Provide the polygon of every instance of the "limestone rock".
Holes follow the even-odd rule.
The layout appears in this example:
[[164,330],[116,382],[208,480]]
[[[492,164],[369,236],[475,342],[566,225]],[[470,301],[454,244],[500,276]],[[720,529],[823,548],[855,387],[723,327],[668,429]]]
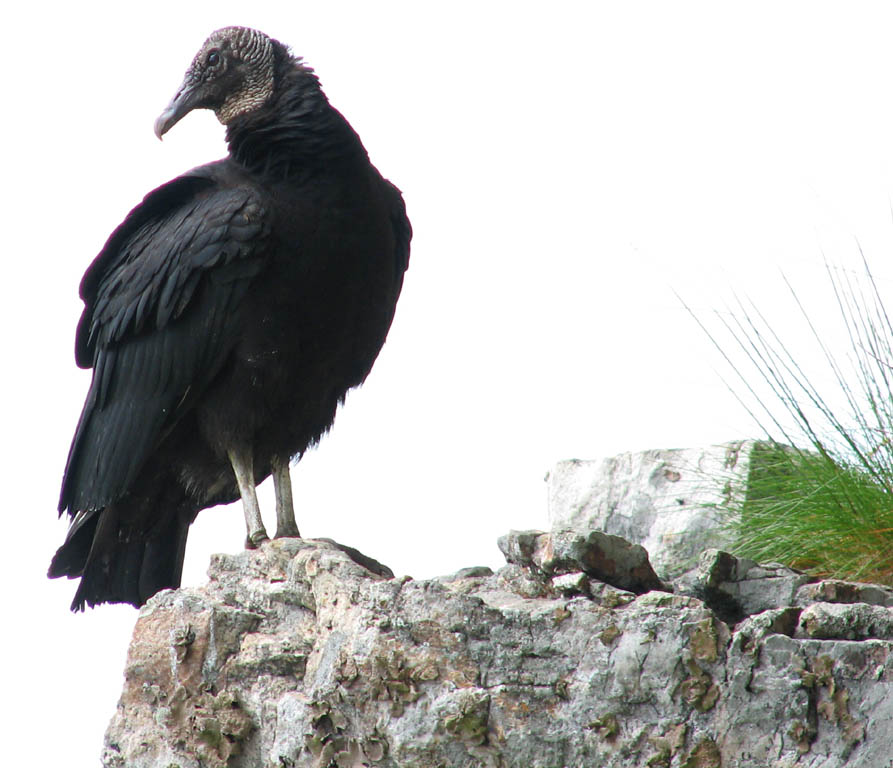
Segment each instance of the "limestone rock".
[[596,531],[553,530],[550,534],[538,531],[512,531],[497,541],[508,562],[532,568],[548,576],[582,572],[588,576],[618,588],[640,594],[654,589],[667,590],[652,568],[647,553],[643,547],[631,544],[622,538]]
[[835,603],[815,603],[804,609],[800,616],[800,627],[802,631],[797,636],[824,639],[860,640],[874,638],[889,640],[893,639],[893,610],[877,606],[858,603],[841,604]]
[[749,479],[752,459],[759,457],[759,441],[736,441],[706,448],[658,450],[622,454],[604,460],[572,460],[559,462],[548,475],[549,519],[552,530],[604,531],[645,547],[658,574],[665,580],[675,578],[695,565],[701,552],[709,548],[728,549],[731,543],[729,536],[717,519],[717,508],[728,508],[733,501],[743,501]]
[[710,549],[702,553],[697,567],[676,581],[677,591],[695,596],[703,600],[724,620],[734,623],[745,617],[774,608],[794,605],[800,590],[809,580],[808,576],[800,572],[775,563],[759,565],[754,561],[744,558],[738,558],[716,549]]
[[873,584],[850,582],[834,579],[827,579],[812,583],[806,584],[797,590],[794,601],[798,605],[805,606],[817,602],[844,603],[862,603],[887,607],[893,607],[893,590],[889,587]]
[[765,618],[776,609],[792,609],[785,612],[787,616],[796,615],[802,635],[817,638],[863,639],[868,638],[893,639],[890,621],[893,616],[893,589],[880,585],[850,582],[836,579],[811,581],[807,575],[776,563],[758,565],[754,561],[717,550],[708,550],[702,554],[698,567],[678,579],[674,584],[677,593],[694,596],[702,600],[724,621],[734,624],[747,617],[759,614]]
[[[511,563],[495,573],[480,567],[432,580],[387,579],[364,569],[331,543],[284,539],[266,543],[260,549],[213,558],[207,587],[160,593],[141,611],[133,636],[121,700],[106,735],[103,765],[132,768],[318,768],[376,766],[383,768],[519,768],[675,766],[878,768],[886,765],[893,750],[893,608],[878,602],[827,602],[830,588],[812,595],[826,599],[808,602],[803,587],[775,591],[787,604],[758,612],[730,627],[698,596],[653,590],[639,595],[607,585],[564,557],[540,557],[539,566]],[[757,580],[750,576],[757,566],[735,561],[705,571],[718,576],[713,586],[784,577],[771,568]],[[537,536],[506,541],[508,552],[535,558]],[[879,598],[870,589],[835,588],[839,594]]]

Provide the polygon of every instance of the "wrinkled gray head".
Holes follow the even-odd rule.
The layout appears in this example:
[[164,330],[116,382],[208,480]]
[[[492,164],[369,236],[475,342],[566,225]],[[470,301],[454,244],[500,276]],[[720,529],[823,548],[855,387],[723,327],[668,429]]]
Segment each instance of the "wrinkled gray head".
[[273,41],[259,30],[234,26],[220,29],[211,34],[195,56],[176,95],[155,122],[155,133],[160,138],[191,110],[201,108],[212,109],[222,124],[226,125],[237,116],[251,112],[266,103],[273,91],[274,66]]

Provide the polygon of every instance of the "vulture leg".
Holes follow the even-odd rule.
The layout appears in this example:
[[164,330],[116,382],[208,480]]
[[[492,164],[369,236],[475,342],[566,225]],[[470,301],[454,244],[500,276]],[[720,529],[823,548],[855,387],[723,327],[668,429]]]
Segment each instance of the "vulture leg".
[[288,458],[275,457],[272,462],[272,472],[276,501],[277,528],[275,538],[291,537],[300,538],[300,534],[295,519],[289,463]]
[[242,499],[247,531],[246,548],[255,548],[268,538],[261,516],[256,492],[253,465],[253,458],[250,450],[230,449],[227,453],[232,466]]

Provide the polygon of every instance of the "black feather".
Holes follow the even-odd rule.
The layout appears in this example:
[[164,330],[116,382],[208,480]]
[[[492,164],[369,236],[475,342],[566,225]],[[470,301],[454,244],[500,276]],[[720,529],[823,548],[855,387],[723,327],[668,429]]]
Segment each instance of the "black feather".
[[52,561],[49,576],[81,577],[72,609],[104,602],[143,603],[159,589],[179,586],[187,530],[200,509],[239,498],[227,451],[235,445],[250,447],[258,481],[269,475],[273,458],[299,456],[330,427],[339,401],[366,378],[388,333],[408,262],[411,231],[400,192],[373,168],[358,137],[340,114],[329,105],[313,72],[274,40],[274,90],[264,106],[234,119],[226,126],[230,157],[195,169],[151,192],[122,222],[85,273],[79,290],[86,306],[76,331],[77,365],[93,368],[93,379],[70,450],[58,506],[74,518],[69,536]]

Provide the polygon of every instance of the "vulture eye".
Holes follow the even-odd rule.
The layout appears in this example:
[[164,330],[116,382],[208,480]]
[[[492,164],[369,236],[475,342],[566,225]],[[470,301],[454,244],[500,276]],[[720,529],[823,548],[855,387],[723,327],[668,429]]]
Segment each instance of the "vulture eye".
[[215,66],[219,63],[220,59],[220,53],[216,50],[212,50],[207,54],[206,62],[208,66]]

